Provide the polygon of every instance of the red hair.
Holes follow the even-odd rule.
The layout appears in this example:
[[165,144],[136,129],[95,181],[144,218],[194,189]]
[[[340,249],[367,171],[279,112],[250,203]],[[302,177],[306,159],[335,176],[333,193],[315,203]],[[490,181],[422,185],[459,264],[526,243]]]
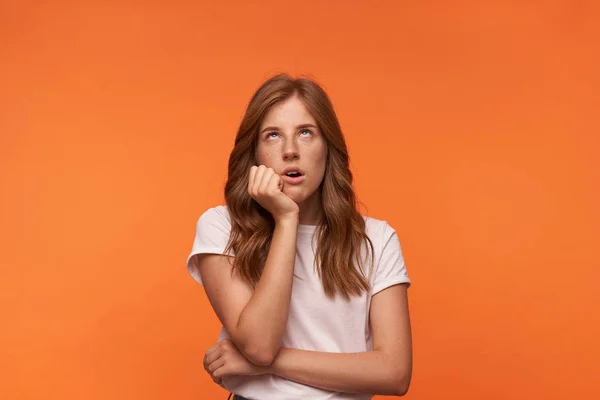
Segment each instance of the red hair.
[[368,245],[372,263],[374,258],[373,244],[365,232],[365,220],[358,211],[356,197],[352,186],[353,176],[349,167],[349,158],[345,140],[331,101],[323,89],[315,82],[306,78],[293,78],[286,74],[279,74],[265,81],[252,96],[235,138],[235,144],[229,159],[228,178],[225,187],[225,199],[231,219],[232,228],[226,250],[234,249],[233,270],[254,287],[258,282],[266,261],[274,229],[274,220],[270,213],[251,197],[247,191],[250,167],[257,165],[256,151],[260,124],[267,113],[274,105],[295,95],[301,99],[317,123],[319,129],[325,139],[327,147],[327,159],[324,177],[320,187],[322,216],[315,233],[317,245],[315,260],[325,293],[331,298],[337,293],[347,298],[359,295],[370,288],[363,263],[361,251],[363,245]]

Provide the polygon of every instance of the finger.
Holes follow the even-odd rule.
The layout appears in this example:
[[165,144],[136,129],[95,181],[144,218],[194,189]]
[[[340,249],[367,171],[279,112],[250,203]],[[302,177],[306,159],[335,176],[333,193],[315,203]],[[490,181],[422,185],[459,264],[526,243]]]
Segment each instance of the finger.
[[250,169],[249,175],[248,186],[248,193],[252,195],[251,189],[253,188],[253,185],[258,168],[257,166],[252,166]]
[[277,174],[273,174],[270,179],[268,184],[267,189],[270,192],[275,192],[277,189],[282,190],[283,188],[283,179]]
[[222,378],[222,377],[227,375],[228,371],[228,369],[224,362],[223,361],[223,365],[220,366],[213,371],[215,372],[212,372],[213,379],[216,378]]
[[254,179],[252,186],[253,193],[255,196],[258,192],[262,178],[266,170],[266,168],[264,165],[260,165],[257,170]]
[[209,347],[204,354],[204,362],[206,362],[206,360],[210,355],[215,353],[216,351],[218,354],[217,349],[218,351],[220,347],[218,343],[213,346]]
[[225,365],[225,360],[222,356],[211,363],[209,365],[207,371],[212,375],[210,376],[217,377],[214,373]]
[[209,363],[207,361],[209,357],[209,356],[213,355],[213,360],[214,358],[214,354],[220,354],[217,351],[220,347],[219,343],[216,344],[207,349],[203,358],[203,364],[205,369],[207,369]]
[[216,343],[216,344],[212,346],[206,350],[205,355],[208,355],[216,351],[220,348],[220,344],[218,343]]
[[205,364],[208,368],[208,366],[222,356],[220,351],[214,351],[211,353],[206,355],[205,358]]
[[271,177],[274,175],[274,170],[270,168],[267,168],[265,172],[261,178],[261,181],[259,187],[259,192],[262,193],[266,193],[270,182]]

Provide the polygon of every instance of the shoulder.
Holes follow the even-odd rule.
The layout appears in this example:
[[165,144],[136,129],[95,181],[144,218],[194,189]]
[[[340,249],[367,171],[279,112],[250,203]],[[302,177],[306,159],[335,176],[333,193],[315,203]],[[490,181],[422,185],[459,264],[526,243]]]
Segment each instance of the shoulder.
[[230,220],[230,217],[228,209],[226,205],[216,205],[216,206],[209,208],[203,212],[200,218],[219,218],[223,219]]
[[213,207],[206,209],[199,217],[197,225],[198,229],[205,229],[218,228],[223,229],[230,230],[231,226],[231,222],[229,212],[226,205],[218,205]]
[[373,242],[381,243],[394,234],[395,232],[394,228],[385,220],[379,219],[369,216],[362,215],[365,222],[365,229],[366,233]]

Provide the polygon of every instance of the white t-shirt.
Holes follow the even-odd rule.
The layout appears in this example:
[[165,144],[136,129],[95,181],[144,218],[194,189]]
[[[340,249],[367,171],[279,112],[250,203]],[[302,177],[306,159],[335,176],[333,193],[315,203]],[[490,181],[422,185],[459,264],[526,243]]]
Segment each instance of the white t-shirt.
[[[314,252],[311,246],[316,226],[299,224],[298,231],[293,286],[286,330],[282,342],[282,347],[325,352],[361,352],[372,350],[372,340],[369,323],[370,302],[373,295],[390,286],[402,283],[412,284],[407,273],[399,240],[394,229],[385,221],[363,216],[366,222],[366,232],[373,243],[375,254],[375,269],[371,279],[371,290],[359,297],[353,297],[348,301],[340,296],[330,299],[325,295],[318,273],[314,267]],[[226,390],[253,400],[290,400],[300,399],[323,400],[359,400],[371,399],[371,395],[332,392],[298,383],[273,375],[235,376],[225,377],[222,382]],[[219,206],[209,209],[198,219],[192,250],[187,260],[188,271],[196,281],[202,284],[199,272],[193,255],[204,253],[223,254],[231,229],[229,213],[226,206]],[[223,327],[218,340],[229,338],[228,332]],[[370,256],[364,252],[365,258],[364,265],[370,266]]]

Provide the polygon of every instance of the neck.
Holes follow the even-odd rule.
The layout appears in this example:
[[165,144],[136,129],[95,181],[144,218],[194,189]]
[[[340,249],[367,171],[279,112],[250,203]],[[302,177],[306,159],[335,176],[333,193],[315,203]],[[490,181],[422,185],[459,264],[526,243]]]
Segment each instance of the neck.
[[322,214],[320,198],[320,194],[317,190],[311,197],[307,199],[303,202],[299,204],[299,224],[304,225],[318,225]]

